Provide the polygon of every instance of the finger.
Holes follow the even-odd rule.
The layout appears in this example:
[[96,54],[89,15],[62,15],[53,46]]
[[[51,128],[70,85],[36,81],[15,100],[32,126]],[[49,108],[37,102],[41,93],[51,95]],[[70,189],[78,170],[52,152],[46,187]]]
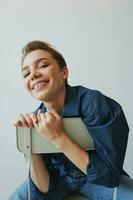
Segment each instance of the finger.
[[21,121],[17,120],[19,121],[17,121],[13,124],[17,127],[20,126],[21,128],[22,124]]
[[30,113],[30,116],[32,120],[33,124],[34,124],[38,123],[38,119],[35,113]]
[[39,115],[41,113],[41,109],[39,109],[38,112]]
[[46,119],[46,115],[43,113],[41,113],[40,116],[40,120],[45,121]]
[[37,113],[37,117],[39,121],[40,119],[41,109],[39,109]]
[[18,119],[19,122],[20,120],[19,125],[20,123],[21,121],[22,126],[24,126],[28,127],[29,126],[23,114],[20,114],[19,118]]
[[30,116],[32,120],[34,127],[37,131],[38,133],[39,127],[38,118],[37,117],[34,113],[30,113]]
[[27,121],[29,127],[32,127],[30,128],[34,127],[33,123],[32,118],[31,118],[29,113],[26,113],[24,116],[26,121]]
[[41,121],[40,114],[40,110],[37,114],[37,116],[35,113],[31,113],[30,115],[33,121],[34,126],[38,133],[40,132],[40,119]]

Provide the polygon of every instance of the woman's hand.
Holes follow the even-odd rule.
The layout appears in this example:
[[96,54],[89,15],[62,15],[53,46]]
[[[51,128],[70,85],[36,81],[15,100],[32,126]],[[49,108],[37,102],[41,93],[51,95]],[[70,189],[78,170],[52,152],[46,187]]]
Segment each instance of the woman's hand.
[[63,123],[62,119],[59,114],[55,111],[54,110],[50,112],[41,113],[41,110],[39,110],[37,114],[37,119],[38,119],[37,123],[34,119],[34,116],[32,112],[30,115],[30,116],[33,122],[33,124],[37,131],[45,138],[49,141],[53,143],[56,146],[61,145],[62,140],[64,135],[66,135],[63,127]]
[[[27,114],[20,114],[18,118],[17,119],[14,124],[17,128],[19,125],[21,127],[22,126],[29,127],[33,128],[34,126],[35,125],[33,124],[38,122],[37,116],[33,113],[32,115],[32,119],[29,113],[25,113]],[[34,123],[33,122],[34,119]]]

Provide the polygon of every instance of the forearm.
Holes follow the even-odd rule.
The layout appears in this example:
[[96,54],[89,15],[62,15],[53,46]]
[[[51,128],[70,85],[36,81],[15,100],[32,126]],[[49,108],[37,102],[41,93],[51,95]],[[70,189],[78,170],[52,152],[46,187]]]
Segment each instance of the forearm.
[[63,152],[77,167],[86,174],[87,174],[87,167],[89,162],[89,158],[88,153],[77,144],[68,137],[67,134],[63,134],[63,137],[56,142],[55,146],[61,150],[61,152]]
[[48,191],[49,187],[49,173],[42,159],[42,156],[38,154],[33,154],[32,157],[30,172],[30,173],[32,180],[37,187],[41,192],[46,193]]

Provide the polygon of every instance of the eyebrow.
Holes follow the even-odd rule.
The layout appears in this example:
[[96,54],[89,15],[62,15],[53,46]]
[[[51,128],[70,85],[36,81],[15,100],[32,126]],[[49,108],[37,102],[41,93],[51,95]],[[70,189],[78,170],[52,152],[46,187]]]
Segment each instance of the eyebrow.
[[[39,58],[35,60],[32,64],[38,64],[40,61],[45,60],[49,60],[47,58],[41,57],[43,58]],[[22,71],[21,69],[22,73],[23,71],[29,68],[28,64],[27,66],[22,67]]]

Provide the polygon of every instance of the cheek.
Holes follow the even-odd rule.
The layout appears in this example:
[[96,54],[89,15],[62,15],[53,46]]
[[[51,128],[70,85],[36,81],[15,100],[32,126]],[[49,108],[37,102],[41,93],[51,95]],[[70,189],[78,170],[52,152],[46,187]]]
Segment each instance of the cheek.
[[28,80],[25,80],[24,83],[25,88],[28,90],[30,89],[29,82]]

